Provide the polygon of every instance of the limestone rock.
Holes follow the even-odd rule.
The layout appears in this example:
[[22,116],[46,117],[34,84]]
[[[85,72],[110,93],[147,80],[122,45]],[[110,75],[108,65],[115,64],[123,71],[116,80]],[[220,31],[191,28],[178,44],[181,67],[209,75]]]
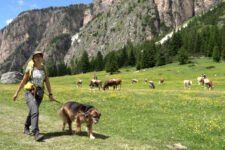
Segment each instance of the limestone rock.
[[9,72],[2,74],[1,78],[1,82],[4,84],[9,84],[18,83],[22,80],[23,76],[24,75],[19,72],[13,71],[14,72]]

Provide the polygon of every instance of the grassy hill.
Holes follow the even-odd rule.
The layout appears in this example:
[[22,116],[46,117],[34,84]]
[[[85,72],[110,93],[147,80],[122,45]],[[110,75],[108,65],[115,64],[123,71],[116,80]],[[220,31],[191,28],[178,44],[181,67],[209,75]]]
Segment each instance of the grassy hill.
[[[90,140],[83,131],[81,135],[69,135],[61,130],[62,123],[57,114],[60,104],[54,102],[50,103],[47,97],[44,98],[40,108],[40,121],[39,125],[41,132],[45,134],[46,139],[39,143],[34,141],[33,137],[27,136],[22,133],[24,121],[28,111],[24,98],[24,94],[22,91],[16,102],[12,102],[12,97],[18,85],[6,85],[0,84],[0,149],[85,149],[167,149],[167,145],[172,145],[175,143],[180,143],[189,149],[208,150],[214,149],[219,150],[225,149],[225,90],[225,73],[224,62],[218,63],[214,63],[211,59],[205,58],[200,59],[192,59],[192,63],[180,66],[177,62],[168,65],[142,70],[136,72],[135,68],[126,68],[122,69],[120,74],[109,75],[104,72],[97,72],[72,76],[56,77],[50,79],[52,85],[54,97],[61,102],[74,101],[93,105],[103,114],[98,124],[93,126],[95,140]],[[90,92],[88,85],[94,74],[97,74],[98,78],[104,81],[114,78],[122,78],[122,89],[114,91],[111,89],[107,91],[100,91]],[[197,84],[197,78],[204,72],[213,82],[215,87],[212,91],[206,90],[201,86]],[[190,90],[185,90],[183,86],[183,79],[193,80],[193,84]],[[156,89],[150,89],[144,82],[145,78],[155,81]],[[75,84],[78,79],[83,79],[83,88],[77,88]],[[161,85],[157,84],[160,78],[165,78],[165,83]],[[130,84],[133,77],[140,81],[136,84]],[[85,125],[81,129],[85,132]],[[76,127],[73,123],[73,131]]]

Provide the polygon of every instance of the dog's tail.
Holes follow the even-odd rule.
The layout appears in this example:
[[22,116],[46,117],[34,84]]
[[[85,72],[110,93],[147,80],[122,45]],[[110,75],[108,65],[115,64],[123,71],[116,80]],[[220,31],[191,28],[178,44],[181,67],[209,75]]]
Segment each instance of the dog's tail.
[[66,111],[63,106],[59,109],[58,113],[59,115],[62,119],[64,123],[67,123],[69,120],[70,119]]

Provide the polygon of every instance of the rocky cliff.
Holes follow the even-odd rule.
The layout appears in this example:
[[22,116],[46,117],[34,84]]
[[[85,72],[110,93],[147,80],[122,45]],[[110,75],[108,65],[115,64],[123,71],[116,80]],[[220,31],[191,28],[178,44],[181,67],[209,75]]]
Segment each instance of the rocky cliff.
[[95,56],[97,51],[101,51],[103,55],[107,54],[109,51],[116,50],[123,47],[130,39],[134,44],[150,39],[156,35],[173,28],[181,24],[189,18],[199,14],[212,8],[224,0],[147,0],[94,0],[92,5],[73,5],[66,7],[54,7],[38,10],[33,10],[21,13],[12,23],[0,31],[0,74],[9,71],[20,70],[27,61],[33,51],[38,50],[44,51],[45,56],[44,60],[48,63],[56,62],[63,60],[69,63],[72,59],[80,56],[85,49],[88,52],[89,56]]

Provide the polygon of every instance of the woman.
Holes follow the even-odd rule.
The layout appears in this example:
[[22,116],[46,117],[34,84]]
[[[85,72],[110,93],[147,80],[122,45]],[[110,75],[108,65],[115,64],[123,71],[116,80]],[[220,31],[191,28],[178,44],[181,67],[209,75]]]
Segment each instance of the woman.
[[[45,83],[49,94],[49,98],[52,103],[53,99],[54,101],[49,80],[46,67],[42,64],[43,57],[43,53],[39,51],[36,51],[33,55],[31,60],[28,64],[23,78],[14,96],[13,95],[13,100],[15,101],[21,89],[24,87],[25,91],[25,95],[26,103],[27,104],[29,108],[29,112],[25,122],[24,131],[24,133],[30,135],[34,135],[36,141],[40,141],[45,137],[41,134],[39,134],[38,120],[39,116],[39,106],[41,103],[43,98],[44,92],[44,81]],[[30,132],[29,127],[32,126],[32,132]]]

